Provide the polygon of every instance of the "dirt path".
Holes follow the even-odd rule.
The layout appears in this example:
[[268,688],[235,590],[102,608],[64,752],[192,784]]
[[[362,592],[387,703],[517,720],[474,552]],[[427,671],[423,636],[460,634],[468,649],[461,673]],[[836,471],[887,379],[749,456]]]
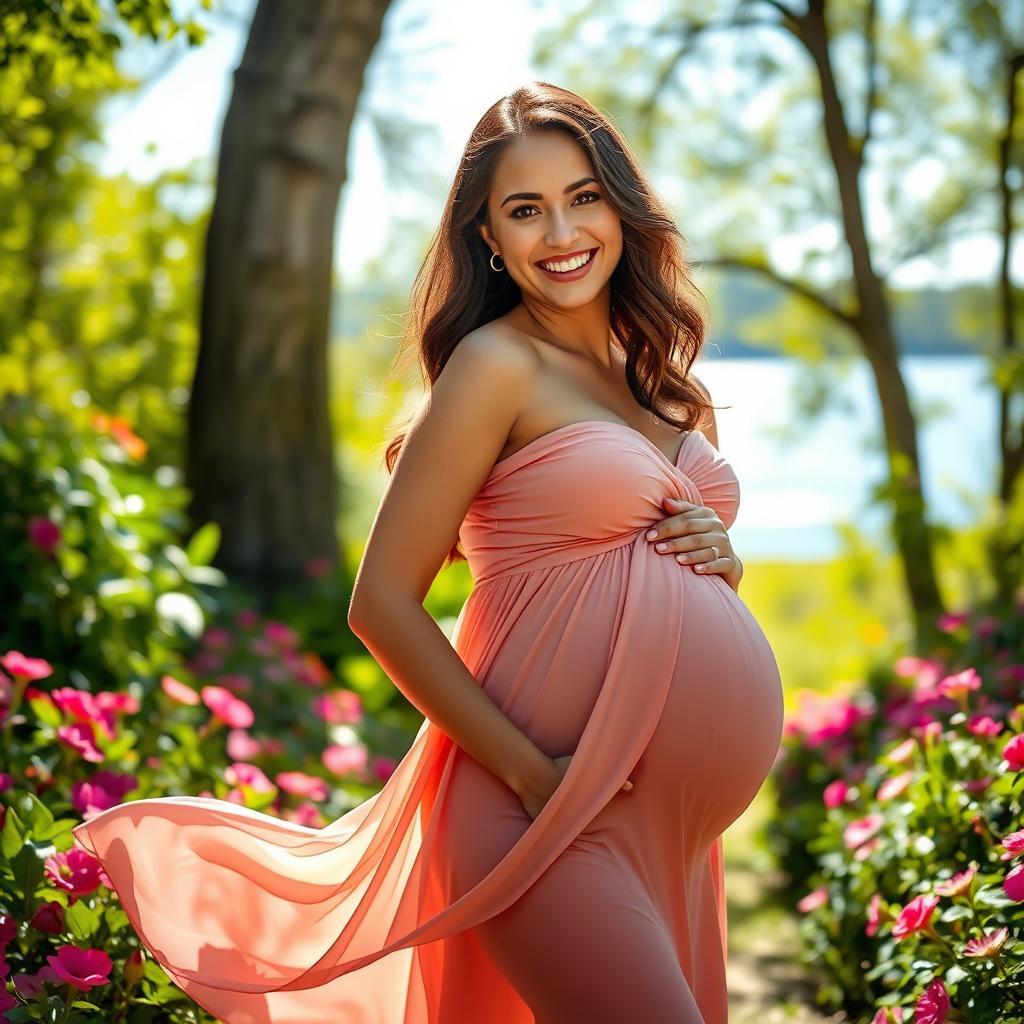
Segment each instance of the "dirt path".
[[773,869],[770,857],[756,846],[753,836],[758,824],[770,810],[769,798],[764,794],[726,833],[724,839],[730,956],[728,970],[730,994],[730,1024],[833,1024],[846,1019],[844,1015],[825,1017],[814,1008],[814,986],[799,958],[801,946],[798,917],[772,899],[772,892],[780,886],[780,874]]

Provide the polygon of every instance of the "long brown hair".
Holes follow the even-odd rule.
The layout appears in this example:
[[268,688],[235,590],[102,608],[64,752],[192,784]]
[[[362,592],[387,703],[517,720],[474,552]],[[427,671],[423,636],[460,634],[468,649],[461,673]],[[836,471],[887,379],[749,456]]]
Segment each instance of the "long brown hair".
[[[626,381],[638,403],[684,431],[696,428],[714,407],[705,388],[688,372],[704,343],[708,320],[706,299],[693,282],[684,238],[617,127],[583,97],[550,83],[536,81],[517,89],[491,105],[472,131],[451,186],[440,221],[412,287],[411,304],[395,365],[415,351],[425,381],[434,384],[459,340],[478,327],[508,312],[520,302],[521,291],[508,274],[495,275],[487,266],[491,253],[477,226],[487,221],[487,203],[496,164],[508,143],[540,128],[566,131],[587,153],[607,199],[621,220],[623,254],[611,277],[610,327],[626,356]],[[383,459],[391,473],[406,436],[402,430],[387,445]],[[456,541],[445,564],[465,558]]]

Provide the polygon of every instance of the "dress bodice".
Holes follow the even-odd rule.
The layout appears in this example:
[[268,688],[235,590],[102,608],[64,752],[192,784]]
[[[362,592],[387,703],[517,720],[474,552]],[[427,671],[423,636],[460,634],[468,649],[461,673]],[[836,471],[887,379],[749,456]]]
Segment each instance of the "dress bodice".
[[631,427],[614,421],[590,420],[564,425],[540,436],[495,465],[469,507],[458,535],[476,583],[501,575],[564,562],[618,546],[671,513],[662,502],[669,496],[713,508],[728,528],[734,522],[739,506],[739,481],[731,466],[699,429],[685,435],[674,463],[645,435]]

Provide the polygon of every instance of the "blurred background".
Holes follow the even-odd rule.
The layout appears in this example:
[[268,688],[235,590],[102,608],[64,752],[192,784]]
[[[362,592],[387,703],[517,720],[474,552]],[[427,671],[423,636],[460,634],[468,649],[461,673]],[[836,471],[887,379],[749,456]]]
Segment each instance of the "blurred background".
[[[72,2],[0,5],[0,431],[2,650],[43,660],[49,671],[6,668],[4,731],[8,806],[66,788],[66,811],[83,814],[70,789],[89,778],[82,748],[63,735],[58,687],[133,694],[138,718],[115,735],[93,734],[94,765],[131,774],[140,795],[205,791],[312,824],[326,823],[376,790],[410,743],[420,718],[348,630],[344,619],[356,567],[384,486],[383,446],[423,395],[416,367],[394,365],[411,287],[470,131],[488,105],[536,78],[579,91],[620,125],[677,218],[713,310],[709,339],[695,370],[716,401],[720,447],[739,475],[743,501],[731,537],[747,568],[739,592],[769,636],[781,666],[791,724],[777,777],[727,836],[737,1019],[873,1018],[886,992],[911,1004],[930,977],[904,969],[895,950],[865,952],[862,913],[879,885],[851,878],[872,860],[841,839],[848,820],[881,812],[855,800],[885,743],[928,723],[893,706],[967,712],[947,679],[971,669],[1008,715],[1019,700],[1024,559],[1024,364],[1019,193],[1022,185],[1024,4],[966,0],[657,1],[628,9],[610,2],[269,2],[262,0]],[[473,583],[464,562],[439,574],[426,605],[448,634]],[[255,726],[216,717],[214,690],[253,709]],[[12,874],[5,896],[61,902],[57,891],[19,889]],[[190,688],[218,723],[195,735],[204,710],[164,680]],[[825,808],[821,790],[845,778],[850,798]],[[993,758],[1000,740],[970,732]]]

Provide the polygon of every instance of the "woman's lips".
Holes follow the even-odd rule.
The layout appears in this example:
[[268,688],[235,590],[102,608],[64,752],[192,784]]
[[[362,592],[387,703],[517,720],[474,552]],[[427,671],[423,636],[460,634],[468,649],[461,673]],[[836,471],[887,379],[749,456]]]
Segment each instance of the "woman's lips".
[[570,282],[578,280],[584,277],[588,273],[596,258],[598,247],[585,251],[591,254],[587,262],[574,270],[562,273],[548,270],[539,264],[537,264],[539,270],[547,277],[552,280],[562,282]]

